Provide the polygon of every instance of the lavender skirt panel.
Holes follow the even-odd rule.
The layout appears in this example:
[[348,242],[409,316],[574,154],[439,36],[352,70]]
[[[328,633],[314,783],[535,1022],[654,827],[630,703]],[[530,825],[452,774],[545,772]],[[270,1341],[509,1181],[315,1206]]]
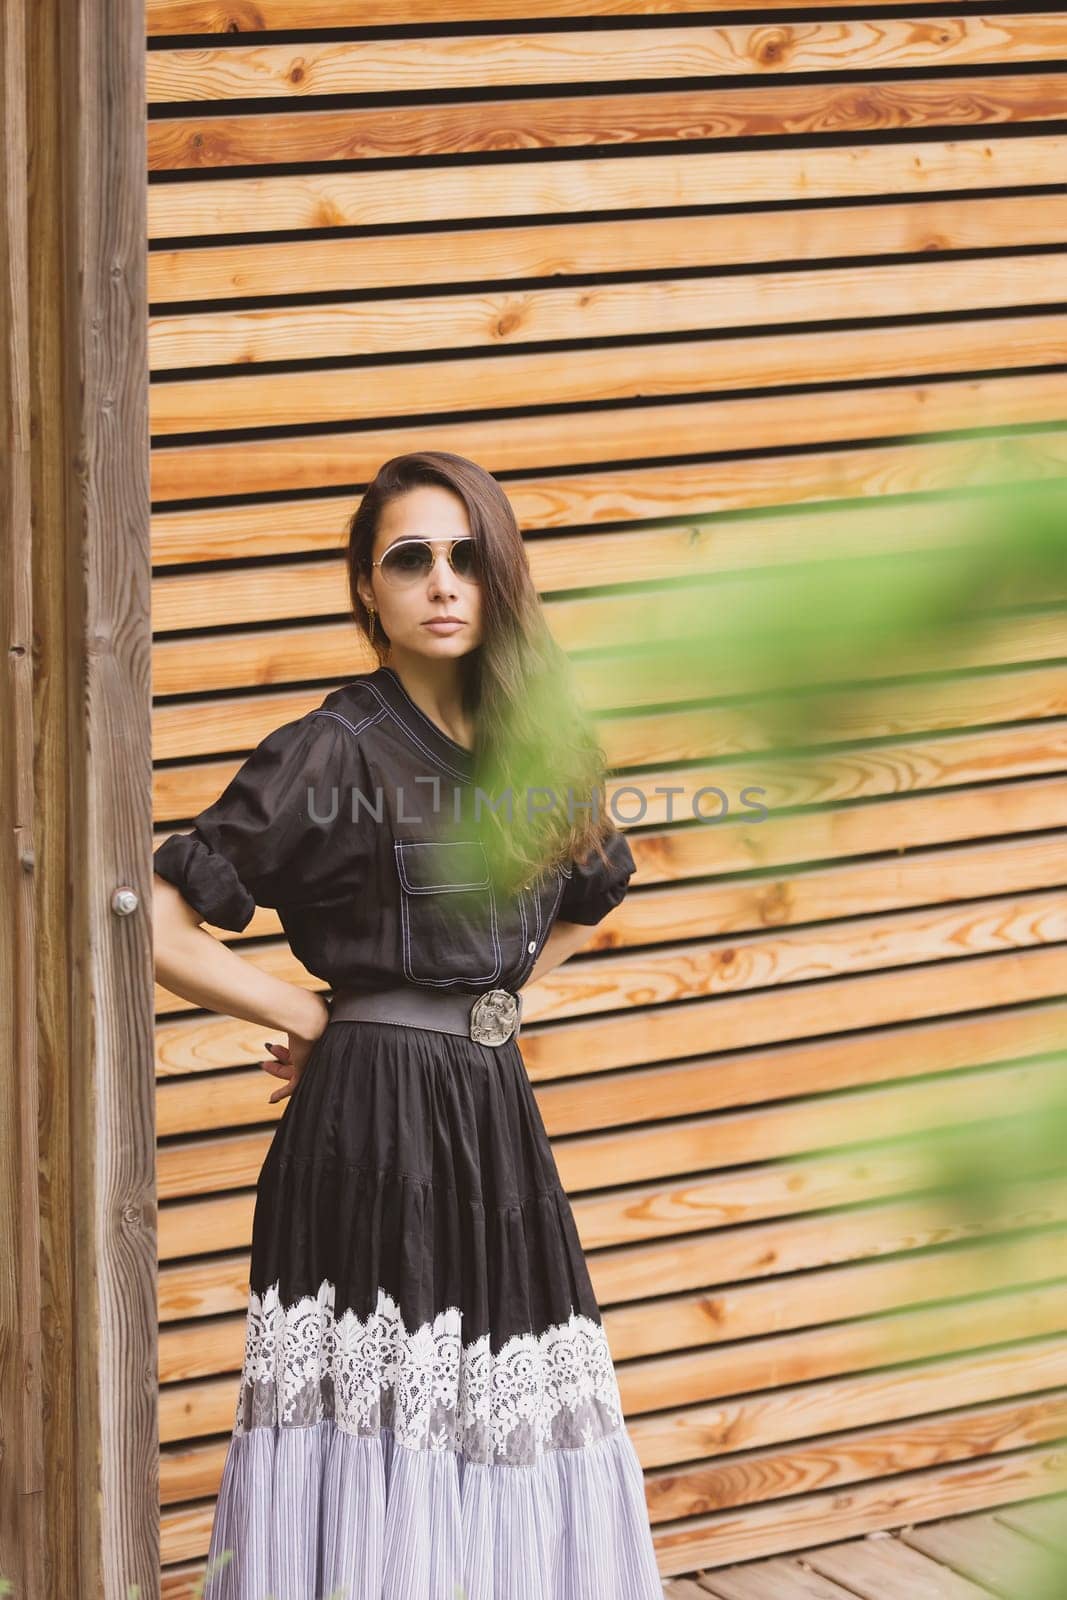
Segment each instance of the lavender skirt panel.
[[254,1428],[232,1440],[224,1467],[207,1570],[204,1600],[661,1600],[663,1592],[651,1541],[641,1465],[625,1426],[589,1445],[547,1452],[530,1465],[510,1466],[471,1461],[457,1450],[412,1450],[396,1443],[391,1427],[374,1434],[351,1434],[327,1420],[305,1427]]

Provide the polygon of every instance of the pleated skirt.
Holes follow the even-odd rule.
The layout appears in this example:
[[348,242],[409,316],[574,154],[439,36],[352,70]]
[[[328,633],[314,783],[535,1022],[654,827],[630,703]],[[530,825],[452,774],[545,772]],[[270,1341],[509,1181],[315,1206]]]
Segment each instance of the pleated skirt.
[[617,1379],[572,1212],[516,1041],[493,1048],[458,1036],[384,1023],[337,1021],[322,1033],[276,1128],[257,1183],[244,1360],[209,1548],[204,1600],[662,1600],[640,1464],[623,1420]]

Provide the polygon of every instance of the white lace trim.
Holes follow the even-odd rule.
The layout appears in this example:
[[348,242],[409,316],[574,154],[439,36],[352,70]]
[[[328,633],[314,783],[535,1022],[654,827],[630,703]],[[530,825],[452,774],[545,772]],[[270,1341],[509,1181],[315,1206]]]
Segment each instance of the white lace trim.
[[376,1433],[384,1424],[393,1427],[397,1442],[419,1449],[460,1449],[473,1459],[514,1464],[527,1463],[548,1449],[593,1444],[623,1422],[617,1379],[603,1325],[577,1312],[542,1333],[517,1333],[494,1355],[488,1334],[464,1344],[460,1309],[451,1306],[414,1330],[407,1330],[393,1297],[379,1288],[377,1305],[364,1322],[352,1308],[335,1317],[335,1285],[324,1279],[317,1293],[288,1306],[282,1302],[277,1281],[261,1296],[250,1294],[245,1355],[235,1426],[236,1434],[257,1426],[302,1426],[329,1418],[351,1433]]

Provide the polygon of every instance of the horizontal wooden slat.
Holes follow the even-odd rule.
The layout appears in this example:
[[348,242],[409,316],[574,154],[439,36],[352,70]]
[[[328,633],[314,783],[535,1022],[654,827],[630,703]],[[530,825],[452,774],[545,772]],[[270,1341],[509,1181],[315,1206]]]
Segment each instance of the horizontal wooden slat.
[[[1047,609],[1026,614],[972,614],[966,622],[945,620],[936,630],[917,623],[915,636],[883,651],[870,638],[870,654],[842,656],[827,638],[821,647],[800,648],[789,673],[770,649],[749,652],[762,658],[761,665],[739,666],[740,644],[763,634],[754,618],[771,613],[800,615],[824,581],[841,573],[807,569],[797,579],[757,586],[739,580],[723,586],[693,577],[683,598],[675,591],[673,612],[667,591],[636,589],[631,593],[545,602],[550,627],[565,650],[571,652],[579,692],[594,715],[626,705],[637,719],[652,705],[678,704],[701,690],[725,693],[724,684],[736,682],[738,693],[789,695],[788,684],[827,687],[860,676],[863,684],[844,699],[848,726],[863,718],[863,701],[878,679],[867,676],[871,661],[893,662],[900,676],[986,670],[1054,662],[1063,652],[1067,568],[1060,580],[1023,571],[1002,551],[1001,599],[1007,602],[1010,584],[1018,584],[1024,603],[1047,602]],[[717,614],[721,619],[735,600],[764,602],[767,611],[750,611],[733,626],[725,619],[710,639],[700,623]],[[749,750],[760,737],[773,743],[780,728],[773,715],[761,717],[748,706]],[[833,739],[828,720],[798,709],[794,734]],[[897,562],[868,565],[865,575],[872,585],[891,574]],[[648,644],[639,675],[633,669],[629,645],[637,638]],[[943,727],[945,700],[935,689],[927,703]],[[624,823],[645,820],[636,801],[618,813]],[[965,571],[970,556],[953,554],[953,566],[941,565],[941,574]],[[584,653],[582,627],[600,651]],[[861,569],[853,567],[851,578],[859,581]],[[913,575],[920,564],[911,556]]]
[[[437,413],[461,416],[465,411],[543,404],[573,404],[820,383],[845,382],[1044,365],[1067,361],[1067,316],[1052,315],[944,322],[932,340],[929,323],[899,324],[864,330],[825,329],[768,336],[686,340],[658,345],[615,346],[583,352],[582,362],[561,366],[558,352],[522,353],[419,363],[179,380],[151,386],[150,420],[154,436],[200,432],[206,417],[218,418],[228,429],[307,425]],[[1062,288],[1050,275],[1047,257],[1037,257],[1039,296],[1051,296]],[[1025,281],[1012,289],[1027,299]]]
[[[329,691],[375,665],[354,653],[332,684],[325,673],[310,690],[263,690],[247,696],[163,704],[154,709],[154,739],[158,760],[175,764],[157,767],[154,776],[154,813],[157,820],[191,818],[222,791],[240,764],[240,758],[194,762],[190,758],[226,750],[251,750],[270,731],[315,709]],[[598,736],[611,747],[611,764],[620,773],[628,765],[697,760],[713,751],[719,760],[765,748],[772,739],[743,711],[713,704],[700,712],[677,710],[650,719],[640,712],[644,703],[662,706],[665,669],[654,670],[651,692],[614,654],[608,658],[576,659],[576,682],[592,712],[619,705],[619,684],[629,693],[630,715],[598,721]],[[932,741],[925,755],[910,746],[883,746],[880,762],[901,762],[895,792],[936,785],[941,749],[962,754],[945,756],[962,783],[966,749],[977,750],[985,779],[1021,772],[1010,752],[1017,730],[959,734],[957,742],[940,747]],[[1034,715],[1054,717],[1062,670],[1042,666],[1020,673],[1022,694],[996,671],[976,678],[985,708],[994,684],[998,711],[1005,722]],[[832,775],[831,760],[807,754],[799,758],[761,757],[762,777],[782,788],[773,805],[800,804],[800,786],[805,786],[807,802],[843,797],[840,773]],[[848,720],[859,739],[877,716],[889,723],[880,733],[898,731],[909,700],[892,688],[882,691],[872,684],[853,699],[857,712]],[[929,723],[952,726],[952,695],[936,684],[924,692],[922,715],[906,719],[919,732]],[[647,797],[643,825],[692,815],[691,809],[669,810],[653,790]],[[873,768],[850,788],[854,798],[886,792]],[[1027,637],[1036,638],[1038,659],[1046,648],[1048,621],[1027,625]],[[235,670],[233,654],[215,654],[212,671]],[[1048,750],[1057,750],[1057,727],[1048,730]],[[841,729],[827,725],[827,738],[839,742]],[[682,781],[689,793],[696,789],[696,774]],[[921,767],[921,778],[908,778],[912,762]],[[254,634],[234,635],[254,649]],[[700,782],[713,782],[714,774],[704,770]],[[848,754],[861,767],[862,751]],[[157,662],[166,659],[157,645]],[[613,796],[621,777],[608,790]]]
[[[852,856],[949,844],[996,833],[1017,834],[1062,824],[1064,779],[1053,777],[999,784],[991,781],[976,790],[898,796],[859,807],[844,805],[788,817],[769,816],[760,823],[758,839],[742,825],[717,825],[715,831],[674,827],[661,831],[630,832],[629,839],[636,863],[633,887],[680,883],[695,875],[717,877],[751,868],[754,858],[763,869],[786,870],[796,861],[846,862]],[[781,920],[788,912],[789,896],[781,879],[770,884],[736,885],[734,902],[716,902],[731,919],[757,897],[757,915],[764,921]],[[218,929],[219,936],[237,942],[250,937],[276,936],[282,931],[278,914],[272,909],[258,906],[251,922],[240,934]],[[637,899],[621,924],[617,910],[609,938],[603,941],[593,929],[589,948],[611,948],[630,915],[644,916]],[[990,735],[984,752],[992,767],[1001,767],[1006,754],[1002,736]],[[1048,744],[1048,765],[1056,765],[1056,740]],[[159,843],[171,830],[161,829]],[[1067,738],[1067,725],[1057,730]]]
[[[841,1432],[813,1443],[765,1451],[737,1462],[673,1468],[645,1479],[652,1525],[674,1518],[767,1502],[816,1489],[865,1483],[889,1474],[959,1461],[994,1458],[1001,1452],[1057,1440],[1067,1421],[1067,1391],[1025,1402],[1010,1402],[944,1417],[915,1418],[891,1428]],[[843,1600],[854,1600],[850,1592],[843,1592]]]
[[[341,433],[159,448],[152,453],[151,484],[154,501],[334,487],[370,482],[383,458],[423,448],[453,451],[478,460],[493,474],[701,452],[713,447],[718,454],[834,443],[855,437],[857,408],[868,403],[868,392],[843,389],[807,393],[800,405],[796,393],[690,402],[471,421],[444,419]],[[865,412],[864,436],[870,440],[954,430],[1067,421],[1067,388],[1060,374],[1038,373],[914,384],[885,384],[877,390],[877,408]]]
[[[656,1120],[756,1104],[775,1097],[782,1079],[799,1095],[920,1076],[924,1072],[959,1070],[1030,1051],[1058,1049],[1064,1039],[1061,1010],[1051,1009],[977,1017],[970,1021],[938,1022],[906,1033],[864,1036],[870,1060],[865,1062],[849,1038],[827,1038],[818,1045],[779,1045],[729,1061],[723,1053],[666,1070],[650,1066],[613,1077],[613,1098],[617,1098],[617,1123],[633,1122],[641,1114],[650,1127]],[[589,1131],[590,1122],[608,1132],[590,1103],[588,1074],[605,1069],[606,1044],[595,1038],[582,1065],[574,1067],[574,1086],[565,1079],[536,1089],[543,1118],[555,1139]],[[678,1036],[672,1035],[673,1012],[661,1012],[662,1030],[643,1060],[699,1048],[701,1019],[689,1018],[687,1009],[678,1015]],[[748,1043],[737,1024],[748,1024],[753,1035],[776,1037],[760,1020],[750,999],[715,1002],[715,1011],[735,1010],[734,1033],[720,1039],[721,1048]],[[526,1069],[534,1083],[561,1070],[551,1060],[556,1029],[523,1041]],[[1034,954],[1022,965],[1021,978],[1061,978],[1065,962],[1051,950]],[[216,1048],[237,1029],[251,1035],[251,1025],[213,1021],[195,1030],[185,1045],[197,1048],[197,1034],[216,1038]],[[900,1018],[892,1017],[884,1000],[870,1022],[904,1020],[910,993],[897,996]],[[784,1026],[797,1027],[798,1000],[792,992],[778,1002],[788,1014]],[[264,1092],[260,1122],[274,1122],[283,1106],[269,1106]],[[889,993],[904,988],[898,973],[879,980]],[[173,1084],[180,1094],[195,1091],[196,1077]],[[605,1035],[626,1020],[601,1022],[598,1032]],[[1021,998],[1035,998],[1039,980],[1022,989]],[[930,1002],[913,1014],[916,1021],[935,1006]],[[848,1123],[849,1102],[844,1102],[846,1131],[853,1131]],[[838,1027],[848,1027],[847,1015],[838,1017]],[[949,969],[941,981],[951,990]],[[227,1078],[209,1081],[228,1088]],[[765,1150],[764,1154],[790,1154],[781,1150]]]
[[[771,815],[758,828],[741,823],[715,825],[715,831],[700,829],[629,834],[638,868],[637,883],[668,883],[702,871],[717,875],[750,870],[754,863],[781,873],[797,860],[848,860],[849,856],[933,845],[997,830],[987,825],[999,822],[1017,832],[1058,824],[1060,780],[1037,780],[1035,784],[990,785],[970,795],[951,789],[954,780],[964,782],[981,776],[982,759],[989,761],[998,777],[1010,775],[1013,755],[1020,774],[1060,767],[1067,744],[1067,722],[1037,729],[964,736],[949,747],[920,747],[915,757],[939,758],[935,781],[950,788],[946,794],[933,793],[779,819]],[[277,937],[281,930],[277,911],[258,907],[251,922],[241,935],[217,929],[217,936],[236,943],[250,937]],[[590,934],[586,952],[611,948],[615,941],[609,918]],[[778,880],[765,886],[767,921],[779,920],[782,886]],[[891,752],[903,769],[907,747]],[[302,982],[302,968],[292,968],[291,979]],[[879,786],[884,794],[889,784],[883,773]],[[161,830],[159,841],[171,831]]]
[[160,1600],[201,1600],[204,1593],[205,1569],[203,1561],[192,1563],[161,1566]]
[[[573,1182],[586,1161],[614,1156],[620,1165],[614,1175],[604,1168],[605,1194],[573,1197],[572,1204],[584,1249],[592,1250],[642,1237],[646,1240],[893,1195],[930,1185],[929,1158],[905,1147],[863,1149],[850,1156],[798,1156],[790,1146],[817,1148],[811,1116],[795,1109],[785,1130],[777,1118],[771,1145],[769,1124],[754,1114],[706,1119],[687,1148],[678,1147],[659,1169],[654,1160],[666,1141],[653,1124],[681,1114],[751,1107],[779,1097],[785,1081],[795,1096],[872,1087],[888,1077],[903,1081],[934,1072],[960,1071],[1062,1046],[1067,1039],[1064,1008],[1048,1005],[932,1024],[906,1016],[907,1034],[851,1034],[800,1045],[778,1044],[732,1056],[726,1053],[657,1072],[665,1091],[657,1117],[648,1117],[644,1132],[617,1134],[599,1128],[585,1085],[540,1083],[535,1091],[542,1117]],[[160,1219],[160,1259],[248,1246],[254,1193],[248,1192],[214,1199],[164,1203]],[[161,1282],[160,1317],[211,1314],[243,1304],[246,1291],[244,1266],[229,1262],[174,1269],[173,1292],[166,1274]],[[201,1062],[226,1025],[217,1018],[164,1031],[162,1047],[175,1055],[175,1065]],[[660,1176],[710,1165],[716,1134],[722,1137],[721,1169],[665,1189]],[[614,1079],[622,1096],[657,1080],[656,1068],[641,1068]],[[656,1180],[641,1186],[611,1187],[631,1167]],[[877,1139],[879,1111],[899,1104],[896,1095],[876,1103],[865,1131]],[[758,1160],[762,1150],[778,1164],[764,1168],[744,1162]],[[609,1141],[588,1143],[590,1126]]]
[[846,1497],[833,1490],[784,1502],[775,1501],[742,1513],[726,1512],[680,1524],[674,1532],[661,1528],[656,1535],[657,1559],[664,1576],[800,1549],[838,1539],[1002,1504],[1011,1500],[1047,1494],[1063,1486],[1062,1458],[1055,1450],[1011,1453],[976,1465],[966,1463],[897,1476],[857,1488]]
[[[364,0],[359,13],[359,27],[472,22],[512,19],[525,20],[580,16],[584,17],[655,16],[708,11],[707,0],[613,0]],[[351,29],[353,24],[351,0],[145,0],[148,37],[285,30]],[[730,0],[730,12],[796,10],[796,0]],[[955,0],[954,12],[981,11],[985,0]],[[854,0],[820,0],[821,10],[854,5]]]
[[[172,1261],[180,1257],[193,1256],[199,1250],[222,1249],[238,1243],[247,1246],[250,1242],[255,1193],[252,1188],[204,1200],[193,1200],[160,1206],[157,1239],[159,1261]],[[247,1288],[247,1271],[243,1274]],[[243,1299],[245,1289],[238,1298]]]
[[618,1375],[626,1415],[653,1412],[699,1399],[704,1400],[897,1363],[1005,1341],[1025,1330],[1033,1336],[1064,1330],[1067,1313],[1067,1283],[1001,1290],[982,1299],[946,1303],[880,1316],[826,1323],[807,1329],[749,1341],[620,1363]]
[[[601,551],[594,536],[548,551],[560,576],[561,558],[587,558],[576,573],[587,592],[578,598],[544,597],[544,619],[561,648],[571,654],[578,689],[592,711],[625,703],[635,707],[695,698],[706,681],[721,695],[780,688],[784,668],[762,652],[740,661],[736,629],[725,627],[702,647],[699,667],[675,649],[681,639],[705,639],[706,618],[723,605],[739,620],[803,608],[825,576],[820,565],[844,530],[839,523],[822,542],[816,517],[783,529],[782,559],[793,546],[800,566],[791,574],[760,570],[719,583],[711,567],[718,541],[694,538],[692,555],[673,531],[630,540],[622,537]],[[345,558],[331,562],[157,579],[169,602],[170,631],[195,614],[202,625],[253,623],[284,616],[291,626],[268,633],[225,634],[199,641],[193,653],[187,640],[159,638],[153,649],[154,683],[159,694],[241,687],[273,680],[272,660],[284,660],[287,679],[349,677],[378,664],[364,636],[352,624]],[[998,612],[974,609],[965,617],[946,619],[934,635],[918,626],[877,664],[879,675],[950,671],[1054,659],[1062,654],[1067,570],[1057,595],[1051,574],[1040,584],[1012,570],[1006,550]],[[916,525],[896,546],[887,520],[869,518],[873,544],[868,548],[861,514],[838,549],[859,564],[848,568],[854,586],[880,582],[892,568],[882,557],[906,558],[932,587],[945,580],[945,552],[959,574],[974,557],[980,528],[974,509],[942,507],[938,525],[935,512],[909,507],[906,519],[896,512],[896,525]],[[589,593],[596,578],[610,583],[623,574],[626,555],[636,546],[643,549],[642,566],[658,577],[684,581],[685,589],[633,586],[603,594]],[[829,652],[812,656],[805,684],[840,680],[841,662]],[[629,665],[635,639],[645,645],[640,674]],[[1028,608],[1038,600],[1045,611],[1009,611],[1011,600]],[[929,544],[932,558],[919,569],[915,555]],[[536,585],[541,575],[537,545],[530,565]],[[1007,593],[1008,570],[1018,586],[1015,596]],[[610,657],[578,654],[596,649],[613,652]],[[799,664],[791,662],[788,675],[795,681]]]
[[[643,707],[692,699],[713,689],[716,695],[792,694],[783,681],[809,689],[841,677],[841,662],[831,648],[794,661],[788,670],[770,653],[743,650],[751,642],[724,627],[714,641],[701,642],[700,622],[723,605],[749,617],[803,609],[821,575],[811,572],[779,589],[757,580],[732,582],[727,589],[691,579],[684,597],[669,589],[545,602],[547,626],[565,651],[602,646],[600,656],[578,656],[572,663],[578,691],[594,715],[625,704],[634,708],[630,722],[605,721],[602,734],[616,764],[664,759],[684,746],[692,758],[714,747],[724,756],[731,743],[750,750],[769,736],[758,732],[755,719],[723,712],[710,723],[698,713],[674,712],[658,737],[647,739]],[[972,617],[968,622],[943,623],[936,636],[918,637],[879,658],[879,676],[934,675],[1049,662],[1062,654],[1063,612],[1050,606],[1045,612]],[[203,690],[246,686],[257,679],[269,682],[279,653],[319,679],[348,664],[351,673],[366,670],[361,659],[346,656],[351,624],[318,626],[313,623],[264,641],[263,635],[220,636],[207,662]],[[871,709],[875,681],[841,701],[842,721],[835,730],[813,713],[806,723],[811,741],[857,731]],[[930,720],[917,726],[944,725],[947,698],[932,686],[923,700]],[[180,665],[181,645],[159,645],[157,682]],[[259,705],[219,710],[234,734],[243,708],[252,727],[259,723]],[[625,646],[637,637],[647,646],[638,675]],[[617,820],[646,821],[646,814],[632,805]],[[886,569],[871,566],[866,581],[879,583]],[[181,724],[178,703],[174,703],[172,729]],[[676,645],[690,643],[688,655],[678,656]],[[851,575],[857,586],[865,579],[861,568]],[[198,741],[206,747],[207,731],[201,727]],[[229,743],[250,742],[238,733]]]
[[157,49],[147,53],[145,90],[150,103],[386,93],[544,84],[551,85],[807,72],[852,72],[1049,61],[1067,58],[1067,23],[1054,13],[1039,12],[1014,16],[891,17],[868,21],[785,23],[771,31],[760,25],[690,25],[672,28],[484,34],[269,44],[218,49]]
[[825,1434],[846,1418],[851,1426],[867,1427],[1063,1384],[1065,1351],[1059,1339],[1037,1340],[1016,1348],[988,1348],[963,1358],[950,1356],[925,1364],[826,1379],[689,1407],[684,1410],[630,1418],[627,1426],[646,1472],[701,1457],[716,1458]]
[[[685,1348],[704,1349],[730,1341],[820,1325],[940,1298],[960,1298],[1009,1285],[1047,1281],[1067,1262],[1064,1228],[1043,1226],[1067,1213],[1067,1180],[1060,1176],[1040,1183],[1015,1186],[980,1220],[952,1201],[923,1198],[763,1224],[753,1228],[645,1246],[621,1246],[590,1259],[597,1294],[610,1310],[612,1343],[622,1360]],[[977,1245],[982,1235],[1043,1224],[1030,1236]],[[792,1296],[785,1277],[804,1271],[803,1293]],[[646,1304],[616,1304],[634,1296],[644,1296]],[[890,1266],[878,1259],[894,1251],[900,1255]],[[661,1293],[676,1295],[672,1308],[661,1299]],[[941,1247],[962,1240],[967,1242],[945,1253]]]
[[1067,137],[1053,135],[1013,137],[768,150],[652,155],[424,167],[405,170],[400,183],[395,172],[376,170],[154,184],[148,191],[148,230],[152,239],[422,222],[655,207],[755,204],[786,200],[969,190],[1061,182]]
[[[976,439],[923,441],[737,460],[622,468],[602,467],[584,472],[509,479],[507,492],[521,529],[600,527],[644,518],[699,517],[759,508],[813,505],[834,500],[953,490],[963,484],[1061,478],[1067,467],[1067,428]],[[152,520],[153,559],[158,565],[338,549],[359,497],[351,493],[310,499],[156,512]]]
[[[661,386],[673,361],[693,363],[689,388],[711,390],[730,372],[732,351],[753,361],[752,387],[775,380],[772,355],[788,370],[789,352],[808,352],[811,379],[939,370],[917,340],[927,327],[804,334],[791,325],[850,317],[913,317],[930,313],[1050,303],[1060,298],[1067,259],[1037,254],[730,276],[389,300],[321,305],[293,309],[155,317],[150,327],[150,353],[155,369],[369,355],[383,352],[513,348],[529,342],[790,324],[787,339],[679,343],[585,350],[581,367],[590,366],[589,378],[575,377],[556,351],[459,361],[432,361],[307,374],[230,376],[224,385],[204,378],[155,384],[150,394],[155,432],[199,428],[215,410],[228,427],[314,421],[326,416],[398,415],[411,410],[443,410],[476,396],[481,410],[495,404],[533,404],[678,390]],[[937,350],[946,354],[946,371],[961,363],[954,351],[982,352],[986,368],[1024,363],[995,353],[1013,326],[1025,350],[1028,331],[1048,321],[1048,364],[1059,359],[1053,320],[1017,318],[939,328]],[[349,395],[341,410],[308,411],[299,402],[314,377],[324,387],[320,402],[331,402],[330,385],[345,384]],[[242,406],[242,396],[284,390],[292,409],[259,412]],[[622,366],[647,372],[645,389],[612,388]],[[901,340],[900,365],[878,367],[879,346],[890,336]],[[852,359],[832,358],[838,343]],[[179,405],[187,394],[196,404]]]
[[[720,1050],[766,1044],[778,1036],[796,1040],[824,1038],[831,1026],[881,1028],[906,1019],[931,1019],[964,1010],[991,1010],[996,1006],[1051,999],[1064,988],[1065,957],[1062,949],[1037,947],[1024,953],[945,962],[938,970],[936,985],[929,985],[929,973],[904,969],[806,983],[780,993],[771,1008],[759,994],[723,995],[682,1006],[658,1006],[590,1021],[572,1021],[538,1031],[524,1042],[524,1061],[536,1080],[563,1079],[705,1051],[709,1029]],[[608,1154],[614,1134],[606,1133],[603,1143],[581,1148],[583,1171],[599,1154]],[[651,1174],[643,1170],[628,1173],[634,1180]],[[774,1011],[781,1026],[766,1014]]]
[[786,78],[777,84],[615,94],[503,99],[408,105],[400,115],[393,106],[157,118],[147,122],[148,166],[154,172],[486,154],[533,149],[548,151],[578,147],[612,148],[676,142],[816,136],[826,132],[855,134],[950,127],[997,127],[1052,120],[1063,113],[1067,78],[1057,73],[879,81],[867,78],[859,96],[850,83],[797,84]]
[[214,1506],[195,1506],[171,1511],[164,1511],[160,1518],[160,1556],[163,1563],[191,1560],[196,1557],[207,1557],[214,1515]]
[[[732,327],[753,322],[756,307],[765,326],[834,318],[847,303],[850,315],[904,315],[1053,301],[1059,285],[1047,254],[985,260],[846,269],[535,292],[514,296],[391,301],[388,320],[377,303],[157,319],[153,336],[157,366],[237,363],[245,367],[261,360],[499,344],[562,338]],[[589,377],[569,379],[556,353],[394,365],[166,382],[152,387],[155,432],[189,431],[215,412],[230,426],[248,427],[400,413],[411,408],[413,391],[423,411],[460,407],[464,396],[476,391],[481,407],[517,403],[520,389],[529,402],[619,398],[623,395],[738,386],[747,364],[753,387],[764,383],[816,381],[939,370],[919,341],[930,329],[899,327],[795,334],[773,344],[764,337],[586,351]],[[1061,359],[1061,319],[1051,315],[942,325],[937,342],[947,370],[964,365],[1007,366]],[[895,339],[900,354],[881,351]],[[543,387],[554,370],[556,388]],[[634,372],[645,372],[642,390]]]
[[[1044,194],[1038,207],[1029,196],[980,196],[919,198],[904,203],[733,214],[726,230],[717,216],[643,217],[639,230],[629,221],[589,221],[579,217],[567,222],[409,234],[226,245],[213,244],[152,252],[148,256],[149,298],[155,303],[384,289],[493,280],[759,264],[775,261],[807,261],[853,255],[929,253],[1000,246],[1008,239],[1017,251],[1035,245],[1062,244],[1067,238],[1067,194]],[[154,358],[159,365],[160,327],[168,324],[157,315],[150,332]]]

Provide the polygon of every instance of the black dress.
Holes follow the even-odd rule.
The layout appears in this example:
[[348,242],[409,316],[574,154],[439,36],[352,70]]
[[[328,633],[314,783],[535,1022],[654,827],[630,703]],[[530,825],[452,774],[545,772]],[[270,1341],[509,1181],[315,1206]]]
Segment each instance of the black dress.
[[[279,1120],[256,1184],[245,1357],[208,1557],[207,1600],[662,1600],[640,1464],[623,1420],[616,1375],[575,1223],[516,1039],[494,1048],[462,1036],[386,1023],[332,1020],[319,1038]],[[155,866],[211,924],[240,932],[258,904],[276,908],[294,954],[333,990],[416,984],[469,993],[522,986],[556,918],[593,925],[623,898],[635,863],[623,834],[612,834],[609,865],[573,863],[511,899],[490,887],[482,845],[463,837],[435,844],[436,824],[470,776],[471,756],[417,708],[392,670],[383,666],[328,694],[320,707],[265,737],[215,803],[155,852]]]

